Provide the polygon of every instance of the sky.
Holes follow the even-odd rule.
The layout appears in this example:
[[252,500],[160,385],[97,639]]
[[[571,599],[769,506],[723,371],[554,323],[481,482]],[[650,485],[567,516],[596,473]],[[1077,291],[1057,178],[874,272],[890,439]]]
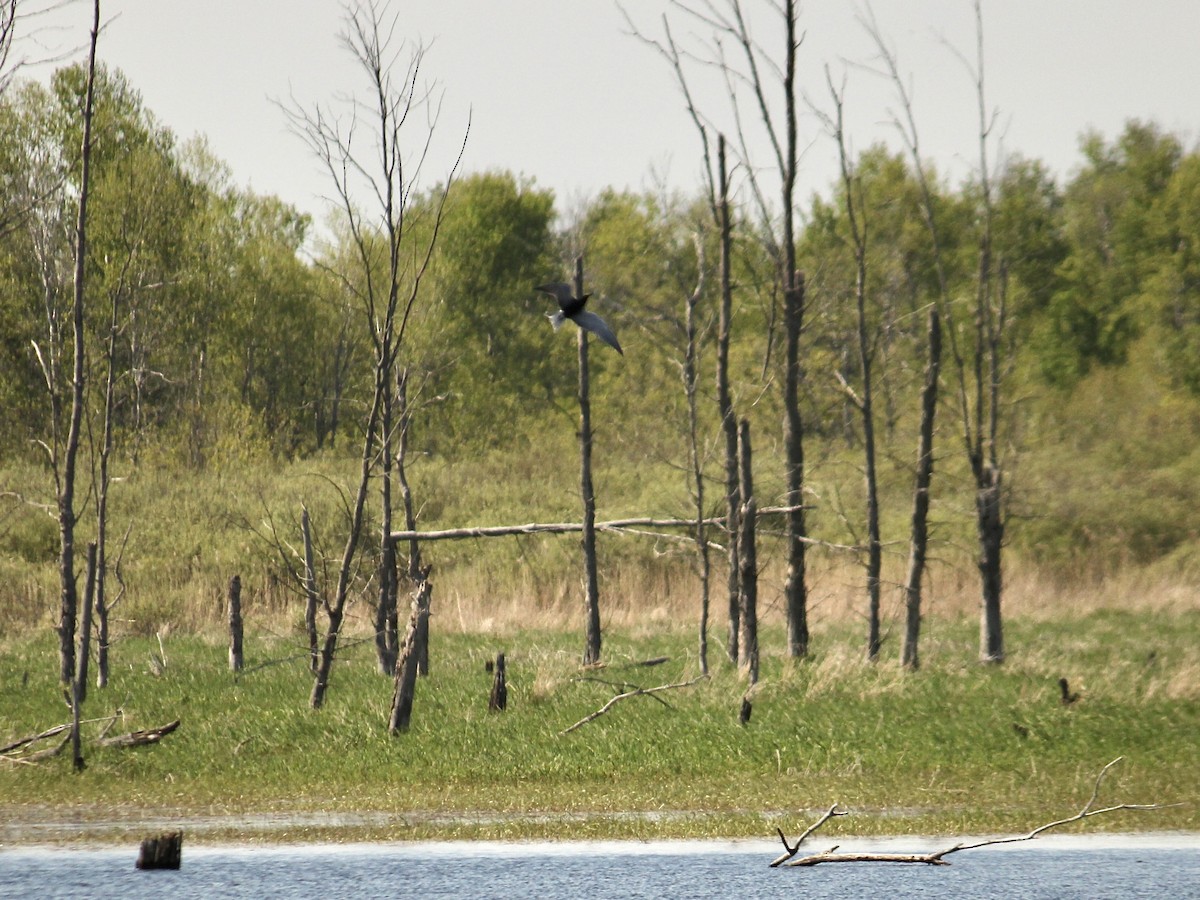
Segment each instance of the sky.
[[[392,0],[402,77],[412,49],[423,48],[422,80],[433,84],[441,99],[432,153],[424,171],[431,185],[446,177],[470,121],[462,172],[508,170],[554,191],[561,211],[581,204],[605,188],[691,192],[701,188],[701,145],[674,76],[660,55],[632,35],[617,0]],[[344,3],[328,0],[103,0],[100,59],[124,72],[149,109],[182,140],[201,134],[241,187],[279,196],[320,219],[330,184],[308,147],[290,131],[279,103],[327,107],[367,86],[338,37],[344,25]],[[1193,147],[1200,131],[1200,7],[1194,0],[983,0],[986,106],[995,116],[993,159],[1012,152],[1044,161],[1061,179],[1079,165],[1079,135],[1090,128],[1113,138],[1131,117],[1155,121]],[[961,57],[975,57],[975,24],[972,0],[875,0],[871,8],[910,88],[923,153],[950,179],[961,179],[978,163],[978,115],[973,80]],[[869,69],[876,54],[859,20],[866,4],[849,0],[802,0],[798,80],[805,98],[798,130],[802,149],[799,196],[827,191],[836,174],[835,150],[818,113],[831,110],[825,68],[844,91],[848,138],[853,152],[882,139],[900,148],[889,121],[896,104],[893,87]],[[678,43],[711,60],[701,42],[712,31],[667,0],[626,0],[622,5],[643,33],[659,39],[665,12]],[[91,3],[76,3],[39,22],[38,44],[22,45],[26,59],[86,43]],[[709,67],[694,63],[688,71],[698,107],[715,126],[734,131],[725,88]],[[758,39],[779,57],[783,41],[780,19],[766,0],[743,0]],[[761,135],[750,134],[753,165],[770,163]],[[45,79],[50,67],[33,65],[24,73]]]

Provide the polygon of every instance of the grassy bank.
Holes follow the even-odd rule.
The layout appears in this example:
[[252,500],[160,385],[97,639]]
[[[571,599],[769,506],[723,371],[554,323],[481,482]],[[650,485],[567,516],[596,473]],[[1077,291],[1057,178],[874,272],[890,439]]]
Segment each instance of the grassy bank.
[[[232,677],[220,638],[166,633],[161,641],[130,636],[115,648],[112,683],[89,697],[86,716],[124,712],[115,732],[158,726],[179,717],[183,726],[157,746],[128,749],[87,748],[87,770],[73,774],[68,754],[36,764],[0,763],[0,814],[10,821],[69,820],[95,824],[148,815],[177,817],[320,812],[371,813],[375,817],[334,831],[319,821],[280,826],[271,839],[769,836],[777,825],[794,834],[816,811],[838,801],[855,812],[825,829],[860,834],[1018,832],[1074,812],[1088,799],[1098,769],[1118,755],[1126,758],[1105,785],[1102,803],[1186,802],[1175,809],[1104,816],[1080,827],[1099,830],[1200,829],[1200,613],[1186,609],[1029,616],[1009,623],[1010,659],[1001,667],[977,665],[975,623],[962,619],[928,621],[923,670],[905,675],[891,659],[871,666],[860,660],[858,635],[832,628],[821,635],[812,659],[797,665],[767,651],[750,722],[739,726],[736,713],[746,686],[719,660],[712,679],[654,697],[631,697],[570,735],[560,733],[625,688],[687,681],[698,674],[693,636],[680,627],[609,629],[603,670],[580,671],[581,635],[561,630],[474,634],[434,628],[430,676],[419,683],[413,730],[393,739],[384,730],[391,682],[377,674],[370,643],[349,645],[335,668],[326,708],[314,713],[305,705],[311,682],[294,634],[257,635],[247,642],[247,673]],[[0,659],[0,743],[67,720],[56,676],[53,635],[5,640]],[[508,652],[509,710],[488,714],[486,660],[501,648]],[[1062,675],[1082,696],[1063,707],[1056,680]],[[663,654],[671,660],[651,669],[632,663]],[[166,654],[166,668],[154,675],[150,653]],[[209,834],[246,838],[233,824]],[[781,635],[768,632],[763,647],[781,647]],[[94,738],[102,723],[85,726],[85,738]]]

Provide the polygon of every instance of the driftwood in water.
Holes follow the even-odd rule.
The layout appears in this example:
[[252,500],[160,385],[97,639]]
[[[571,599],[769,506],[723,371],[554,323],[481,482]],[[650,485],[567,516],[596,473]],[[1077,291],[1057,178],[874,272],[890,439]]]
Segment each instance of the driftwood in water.
[[497,712],[506,710],[507,700],[507,692],[505,662],[505,654],[501,651],[497,655],[493,668],[493,682],[489,702],[489,711]]
[[824,863],[857,862],[911,863],[942,866],[951,864],[944,858],[957,852],[989,846],[1029,841],[1052,829],[1098,815],[1121,810],[1153,810],[1166,808],[1180,804],[1121,804],[1098,809],[1094,809],[1102,782],[1110,769],[1124,758],[1118,757],[1103,767],[1096,779],[1091,796],[1079,812],[1069,817],[1044,824],[1023,835],[988,839],[970,843],[960,843],[934,852],[902,854],[894,853],[837,853],[838,846],[805,857],[795,858],[802,843],[831,818],[848,815],[848,811],[840,810],[835,803],[791,845],[781,830],[777,830],[786,852],[770,863],[770,867],[809,867]]
[[141,843],[136,868],[144,870],[176,870],[180,868],[183,835],[182,830],[144,839]]

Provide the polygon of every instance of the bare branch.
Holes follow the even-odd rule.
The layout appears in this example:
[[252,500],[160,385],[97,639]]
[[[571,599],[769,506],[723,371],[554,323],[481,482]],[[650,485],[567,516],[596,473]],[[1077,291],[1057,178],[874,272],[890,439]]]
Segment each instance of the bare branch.
[[637,688],[614,696],[599,709],[588,715],[560,732],[560,735],[565,735],[578,729],[608,712],[619,702],[632,697],[645,695],[652,696],[667,690],[682,688],[692,686],[708,677],[702,675],[688,681],[661,685],[651,688]]
[[1149,811],[1180,806],[1180,803],[1120,804],[1097,809],[1095,807],[1103,781],[1108,773],[1124,757],[1118,757],[1103,767],[1096,777],[1090,797],[1079,812],[1071,816],[1044,824],[1023,835],[988,839],[968,844],[960,843],[935,852],[909,854],[887,853],[837,853],[838,847],[798,859],[793,859],[801,843],[834,815],[839,815],[836,804],[819,820],[807,829],[794,845],[789,845],[781,830],[777,830],[787,852],[769,865],[776,868],[785,863],[790,867],[809,867],[823,863],[862,862],[911,863],[931,865],[951,865],[944,858],[954,853],[989,846],[1030,841],[1050,830],[1095,816],[1123,810]]

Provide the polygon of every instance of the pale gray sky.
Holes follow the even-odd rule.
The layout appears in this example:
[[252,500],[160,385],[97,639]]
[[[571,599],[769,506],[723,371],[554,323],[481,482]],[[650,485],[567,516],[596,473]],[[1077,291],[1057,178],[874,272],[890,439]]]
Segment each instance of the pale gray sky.
[[[688,191],[699,185],[699,144],[670,71],[657,55],[629,35],[615,0],[393,0],[403,38],[429,46],[423,70],[445,92],[439,132],[445,141],[428,170],[431,179],[446,171],[471,109],[473,121],[464,170],[508,169],[555,191],[562,207],[608,186],[641,190],[665,184]],[[312,213],[320,209],[326,180],[273,101],[293,96],[308,105],[363,86],[336,37],[342,23],[342,3],[323,0],[104,0],[101,11],[110,24],[100,43],[101,59],[124,70],[151,110],[182,139],[203,133],[242,186],[278,195]],[[984,0],[988,103],[999,110],[1005,149],[1043,160],[1062,175],[1078,163],[1078,135],[1089,127],[1114,136],[1129,117],[1152,119],[1193,143],[1200,127],[1200,2],[1190,0]],[[875,13],[911,80],[923,149],[942,169],[960,176],[976,158],[976,115],[970,78],[946,44],[974,54],[972,0],[874,0]],[[807,0],[801,7],[800,81],[815,102],[826,103],[823,67],[829,63],[839,79],[848,62],[869,62],[873,51],[854,15],[860,4],[843,0]],[[892,134],[887,126],[889,86],[864,71],[848,71],[847,109],[852,143],[858,149]],[[806,113],[800,124],[800,143],[808,146],[800,190],[824,190],[834,175],[832,149],[815,116]],[[726,128],[731,121],[721,86],[697,73],[698,103]],[[648,34],[659,35],[667,0],[626,0],[625,7]],[[90,3],[68,8],[59,43],[85,41]],[[749,0],[755,24],[770,47],[781,45],[776,18],[765,3]],[[681,43],[706,30],[673,11],[673,29]]]

